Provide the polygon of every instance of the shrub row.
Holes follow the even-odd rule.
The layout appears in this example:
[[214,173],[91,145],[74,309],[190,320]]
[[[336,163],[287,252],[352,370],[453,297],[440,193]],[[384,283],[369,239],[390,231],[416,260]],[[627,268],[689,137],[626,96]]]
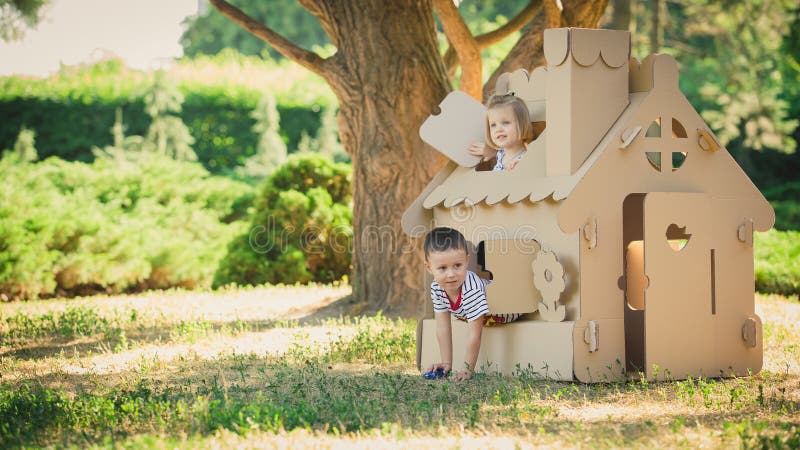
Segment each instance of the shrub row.
[[200,164],[176,161],[154,153],[117,150],[90,163],[68,162],[54,157],[38,163],[26,163],[10,152],[0,159],[0,176],[4,181],[0,189],[0,298],[5,300],[57,295],[81,295],[99,292],[114,293],[174,287],[194,288],[234,284],[329,282],[344,278],[350,271],[352,233],[351,170],[349,164],[335,163],[319,155],[294,155],[265,181],[258,193],[251,186],[223,177],[210,175]]
[[[0,101],[0,149],[12,147],[22,126],[36,130],[36,145],[41,157],[57,156],[67,160],[89,162],[93,160],[92,148],[112,145],[111,128],[114,124],[116,108],[121,108],[127,135],[145,135],[151,119],[145,114],[143,99],[139,97],[131,100],[124,98],[86,102],[72,99],[17,98]],[[201,163],[211,172],[220,172],[243,164],[246,158],[255,154],[258,135],[252,130],[254,121],[250,115],[257,104],[260,94],[254,93],[251,98],[238,101],[225,96],[224,92],[207,90],[203,92],[184,92],[185,100],[180,116],[195,140],[193,147]],[[320,113],[310,108],[278,105],[281,134],[290,149],[296,148],[304,131],[311,136],[316,134],[320,124]]]
[[[335,107],[335,101],[324,82],[301,72],[290,65],[226,54],[215,57],[182,62],[168,71],[166,76],[178,86],[184,97],[181,118],[196,141],[193,148],[201,163],[212,172],[222,172],[242,164],[247,157],[255,154],[258,137],[252,130],[254,123],[251,113],[267,90],[277,99],[281,134],[291,153],[296,149],[304,133],[315,137],[320,126],[321,112],[324,108]],[[154,74],[127,69],[120,60],[109,60],[88,66],[69,67],[47,79],[19,77],[0,77],[0,149],[11,148],[22,126],[36,131],[38,152],[41,157],[55,156],[72,161],[93,161],[92,148],[112,144],[111,128],[115,120],[115,111],[121,107],[126,135],[144,135],[151,121],[144,110],[143,96],[154,79]]]
[[180,286],[190,288],[210,285],[219,260],[224,255],[226,243],[244,227],[248,204],[252,201],[252,187],[221,177],[212,177],[200,164],[180,162],[155,154],[132,152],[125,158],[100,158],[89,164],[51,158],[39,163],[25,163],[9,153],[0,161],[0,177],[3,181],[0,192],[0,295],[6,298],[33,298],[39,296],[85,294],[101,291],[116,292]]
[[800,230],[800,181],[792,181],[763,190],[764,196],[769,200],[775,211],[776,219],[775,228],[779,230]]

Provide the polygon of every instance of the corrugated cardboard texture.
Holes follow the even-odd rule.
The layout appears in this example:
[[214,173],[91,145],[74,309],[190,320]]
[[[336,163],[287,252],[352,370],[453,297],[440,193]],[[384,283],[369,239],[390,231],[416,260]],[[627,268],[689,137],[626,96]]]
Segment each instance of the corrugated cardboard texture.
[[458,167],[456,163],[450,161],[429,183],[426,187],[409,207],[404,212],[401,219],[401,226],[404,232],[408,235],[415,238],[422,237],[433,227],[433,216],[431,210],[423,207],[423,201],[432,191],[445,181],[454,170]]
[[[635,113],[647,94],[635,94],[631,96],[630,104],[620,118],[603,138],[597,146],[597,150],[589,156],[578,171],[569,176],[546,176],[545,169],[546,149],[549,145],[550,122],[538,139],[528,145],[528,151],[514,170],[498,172],[476,172],[470,168],[458,167],[437,187],[426,196],[423,204],[423,208],[432,208],[443,203],[446,208],[464,202],[475,204],[485,202],[491,205],[503,201],[514,203],[524,200],[537,202],[550,196],[556,200],[561,200],[569,196],[574,188],[592,168],[605,149],[610,147],[617,148],[620,134],[624,130],[626,121]],[[460,133],[461,128],[457,128],[448,132]]]
[[[544,379],[569,381],[573,379],[573,361],[571,337],[573,333],[574,322],[545,322],[523,320],[496,327],[487,327],[483,330],[481,347],[476,365],[478,370],[485,370],[490,373],[499,372],[505,375],[518,374],[518,369],[523,370],[526,374]],[[436,339],[436,326],[435,319],[424,319],[422,323],[422,337],[418,344],[421,348],[419,369],[424,371],[441,360],[439,348]],[[451,323],[453,340],[453,366],[457,369],[462,367],[469,324],[454,319]]]
[[496,85],[495,94],[507,94],[512,93],[523,100],[528,107],[530,117],[532,122],[542,122],[546,121],[546,89],[547,69],[544,67],[538,67],[530,75],[526,70],[522,69],[509,73],[505,73],[499,76]]
[[589,321],[576,322],[573,334],[574,352],[574,368],[575,376],[579,381],[587,383],[624,380],[626,375],[623,359],[619,357],[624,345],[624,332],[623,319],[599,319],[594,321],[598,330],[599,344],[596,351],[590,351],[590,344],[586,343],[585,336]]
[[465,201],[475,204],[485,202],[491,205],[504,200],[514,203],[527,198],[531,201],[539,201],[553,194],[568,190],[578,182],[574,177],[544,177],[545,144],[548,132],[547,128],[539,138],[527,146],[528,151],[512,171],[476,171],[470,168],[459,167],[440,185],[425,198],[423,205],[427,209],[443,203],[446,208]]
[[[735,199],[721,199],[713,198],[711,214],[713,218],[712,245],[715,251],[714,277],[715,315],[714,331],[716,363],[715,374],[743,376],[760,371],[763,363],[763,344],[761,319],[755,314],[754,295],[754,271],[753,248],[738,239],[735,230],[742,221],[749,218],[746,206]],[[748,318],[756,321],[756,347],[748,347],[742,337],[741,330]]]
[[[630,104],[631,116],[624,115],[612,130],[613,142],[621,142],[620,134],[623,129],[641,126],[646,131],[655,120],[661,118],[661,137],[647,137],[643,132],[626,148],[620,149],[616,146],[598,146],[601,156],[570,194],[559,212],[559,221],[565,231],[575,230],[600,208],[621,204],[622,199],[630,193],[653,192],[704,192],[717,198],[737,198],[754,218],[754,227],[763,232],[774,224],[774,212],[769,204],[724,147],[714,152],[704,151],[697,142],[697,129],[707,129],[706,124],[677,88],[677,66],[672,56],[658,55],[644,60],[653,64],[655,87],[648,93],[633,94],[632,98],[645,95],[641,105]],[[646,152],[660,154],[666,170],[658,171],[647,161]],[[672,138],[672,118],[679,122],[688,134],[687,138]],[[676,170],[672,170],[672,152],[686,152],[685,163]]]

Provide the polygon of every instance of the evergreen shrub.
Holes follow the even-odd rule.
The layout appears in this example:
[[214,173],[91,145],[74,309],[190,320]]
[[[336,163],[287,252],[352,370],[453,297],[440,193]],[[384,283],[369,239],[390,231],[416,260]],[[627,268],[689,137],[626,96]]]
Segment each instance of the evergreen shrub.
[[0,176],[4,181],[0,188],[0,292],[5,299],[22,299],[42,296],[87,294],[97,292],[117,293],[144,289],[178,287],[208,287],[228,241],[242,230],[245,222],[239,220],[247,215],[249,186],[226,178],[211,176],[200,164],[176,161],[151,152],[130,152],[125,159],[99,158],[90,164],[51,158],[38,163],[27,163],[9,152],[0,161]]
[[214,287],[230,284],[249,285],[272,283],[330,282],[341,279],[350,272],[352,239],[351,168],[348,164],[336,163],[318,154],[290,155],[288,162],[272,173],[260,189],[254,201],[254,216],[249,228],[230,243],[227,254],[222,260],[214,279]]

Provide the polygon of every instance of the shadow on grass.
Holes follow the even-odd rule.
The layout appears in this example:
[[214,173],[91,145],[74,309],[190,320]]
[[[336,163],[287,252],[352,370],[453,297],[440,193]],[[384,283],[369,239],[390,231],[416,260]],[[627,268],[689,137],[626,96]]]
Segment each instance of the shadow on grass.
[[248,332],[260,332],[294,323],[304,326],[317,325],[329,319],[352,317],[350,313],[354,307],[359,308],[350,295],[316,308],[314,308],[303,314],[292,313],[280,318],[269,320],[236,320],[220,322],[213,322],[201,320],[194,320],[157,326],[144,327],[133,325],[112,330],[108,333],[86,336],[64,336],[54,332],[46,336],[27,340],[17,339],[13,342],[4,342],[0,349],[0,356],[15,358],[21,360],[33,360],[64,355],[85,354],[89,352],[111,352],[128,342],[135,342],[142,345],[160,343],[166,343],[193,339],[193,335],[200,336],[204,334],[223,333],[238,334]]

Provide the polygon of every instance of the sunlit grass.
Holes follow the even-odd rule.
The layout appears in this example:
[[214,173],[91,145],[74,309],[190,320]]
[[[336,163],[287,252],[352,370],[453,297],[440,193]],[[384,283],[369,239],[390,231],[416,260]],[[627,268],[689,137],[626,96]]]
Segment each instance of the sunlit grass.
[[0,375],[0,445],[77,445],[189,448],[204,447],[226,448],[257,447],[373,448],[438,446],[478,448],[583,447],[713,447],[776,448],[796,446],[800,435],[798,356],[800,303],[777,296],[757,297],[757,310],[764,323],[765,370],[756,376],[727,379],[695,379],[655,383],[635,378],[623,383],[584,384],[534,380],[524,373],[509,378],[479,373],[468,383],[423,380],[414,366],[416,321],[406,319],[313,315],[317,307],[330,304],[348,293],[348,288],[319,286],[259,288],[202,293],[177,292],[126,297],[90,298],[0,305]]

